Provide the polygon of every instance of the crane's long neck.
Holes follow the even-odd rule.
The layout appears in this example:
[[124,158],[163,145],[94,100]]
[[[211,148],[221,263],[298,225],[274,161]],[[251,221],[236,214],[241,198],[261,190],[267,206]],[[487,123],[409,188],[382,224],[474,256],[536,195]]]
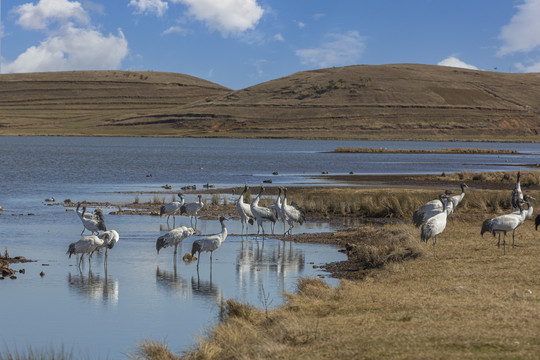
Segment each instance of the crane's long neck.
[[287,189],[284,189],[284,196],[283,200],[282,207],[285,207],[287,204]]
[[221,233],[222,235],[219,240],[220,241],[220,245],[226,238],[228,233],[228,231],[223,221],[221,221],[222,230]]
[[446,212],[447,206],[445,201],[444,200],[443,196],[440,196],[439,199],[441,202],[443,207],[442,211],[445,212]]

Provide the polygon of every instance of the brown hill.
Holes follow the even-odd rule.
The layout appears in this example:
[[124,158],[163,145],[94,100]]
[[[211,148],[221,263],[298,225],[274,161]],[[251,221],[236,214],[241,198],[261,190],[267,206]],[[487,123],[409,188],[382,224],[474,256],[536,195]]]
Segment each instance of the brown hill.
[[189,103],[211,96],[227,93],[231,90],[216,84],[191,76],[173,73],[117,71],[74,71],[70,72],[60,72],[17,74],[0,74],[0,135],[153,135],[158,135],[145,129],[121,127],[115,125],[127,118],[142,116],[151,113],[169,113]]
[[[540,74],[511,74],[415,64],[395,64],[375,66],[361,65],[302,72],[237,91],[232,91],[211,83],[184,75],[138,72],[98,72],[101,78],[90,86],[93,72],[76,72],[79,81],[58,78],[60,73],[41,74],[55,91],[47,92],[47,86],[37,86],[45,80],[19,82],[19,99],[14,102],[4,97],[9,80],[30,75],[0,75],[0,134],[30,134],[35,133],[113,135],[197,136],[370,139],[479,140],[540,141]],[[91,89],[96,93],[94,97],[86,95]]]

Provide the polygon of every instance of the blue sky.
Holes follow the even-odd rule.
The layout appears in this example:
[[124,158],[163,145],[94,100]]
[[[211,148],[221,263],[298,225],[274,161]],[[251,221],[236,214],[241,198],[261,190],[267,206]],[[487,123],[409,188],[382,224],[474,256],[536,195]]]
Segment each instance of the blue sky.
[[364,64],[416,63],[464,67],[488,71],[511,72],[540,72],[540,0],[451,0],[277,0],[53,0],[1,0],[1,73],[76,70],[145,70],[184,73],[202,78],[233,89],[240,89],[301,71],[336,66]]

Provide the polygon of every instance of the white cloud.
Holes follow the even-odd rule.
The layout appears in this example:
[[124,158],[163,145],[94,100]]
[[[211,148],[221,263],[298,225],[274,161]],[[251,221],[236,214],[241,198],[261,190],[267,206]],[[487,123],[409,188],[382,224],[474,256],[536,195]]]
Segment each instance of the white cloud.
[[256,0],[222,0],[218,1],[212,0],[170,0],[175,3],[180,2],[188,6],[188,13],[196,19],[205,23],[210,29],[219,31],[224,37],[230,34],[237,35],[255,28],[265,11],[258,5]]
[[296,55],[300,57],[302,64],[313,65],[322,68],[334,66],[341,66],[355,64],[360,60],[362,54],[365,49],[365,38],[361,36],[357,31],[350,31],[344,34],[328,34],[324,37],[326,41],[316,48],[308,49],[301,49],[296,51]]
[[540,0],[525,0],[523,4],[517,6],[518,10],[507,25],[502,28],[499,38],[503,43],[497,54],[501,56],[518,52],[529,52],[540,46]]
[[299,28],[302,29],[306,26],[305,23],[298,21],[296,23]]
[[51,23],[58,22],[62,24],[69,22],[75,22],[79,24],[86,24],[90,21],[86,12],[85,12],[80,3],[66,0],[41,0],[36,4],[28,3],[18,6],[12,11],[20,16],[17,23],[26,29],[42,30],[47,28]]
[[283,36],[281,35],[283,34],[277,33],[279,34],[275,34],[273,37],[274,40],[282,42],[285,41]]
[[451,56],[439,62],[437,65],[444,66],[462,68],[474,70],[479,70],[476,66],[468,64],[454,56]]
[[5,72],[38,72],[47,71],[115,69],[119,67],[122,60],[128,53],[128,46],[123,34],[119,29],[118,37],[111,34],[105,36],[94,30],[76,28],[72,26],[67,26],[56,35],[48,37],[37,46],[32,46],[18,56],[16,60],[5,66]]
[[183,28],[179,26],[172,26],[170,27],[164,31],[163,31],[161,35],[178,34],[185,36],[190,33],[190,30]]
[[19,15],[18,24],[28,30],[40,30],[44,32],[44,39],[37,45],[31,46],[19,55],[14,61],[3,66],[3,70],[7,72],[34,72],[47,71],[115,69],[120,67],[122,61],[128,53],[128,43],[120,29],[116,35],[110,34],[106,36],[91,26],[89,17],[79,2],[63,0],[40,0],[36,5],[29,3],[16,7],[14,12]]
[[143,13],[147,14],[150,13],[154,13],[159,16],[161,16],[166,12],[168,8],[168,3],[160,0],[130,0],[128,6],[133,6],[137,8],[137,12],[142,14]]

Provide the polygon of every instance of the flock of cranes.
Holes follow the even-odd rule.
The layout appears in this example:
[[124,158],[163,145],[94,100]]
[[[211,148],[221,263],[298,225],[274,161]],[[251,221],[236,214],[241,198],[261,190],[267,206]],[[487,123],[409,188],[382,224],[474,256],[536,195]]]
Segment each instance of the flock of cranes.
[[[417,227],[421,227],[421,232],[420,236],[422,241],[426,242],[430,239],[433,239],[434,254],[436,255],[436,239],[446,228],[448,216],[452,213],[463,199],[465,195],[465,190],[468,186],[462,182],[461,187],[461,193],[457,195],[451,196],[452,192],[448,190],[439,195],[438,199],[430,201],[421,206],[413,215],[412,221]],[[532,196],[522,193],[520,181],[520,172],[518,172],[516,184],[511,194],[511,212],[492,218],[486,219],[483,223],[481,229],[481,237],[487,232],[491,233],[495,237],[498,233],[499,239],[497,244],[500,248],[501,240],[501,232],[503,235],[503,253],[506,254],[506,236],[508,232],[512,232],[512,247],[514,247],[515,241],[515,231],[520,226],[528,219],[532,217],[534,210],[530,200],[536,200]],[[535,227],[537,231],[540,224],[540,213],[535,220]],[[526,203],[528,209],[523,209]]]
[[[257,195],[251,203],[245,203],[245,197],[250,188],[246,184],[236,203],[236,209],[242,226],[241,235],[247,234],[249,225],[257,224],[256,239],[262,231],[263,240],[265,235],[264,223],[269,221],[273,235],[275,230],[275,224],[282,221],[284,235],[291,234],[295,224],[303,224],[305,220],[305,211],[294,202],[287,204],[287,188],[278,187],[278,194],[273,204],[269,207],[261,206],[260,201],[265,190],[262,185]],[[156,240],[156,248],[158,255],[162,248],[173,247],[175,257],[180,243],[187,238],[196,234],[198,212],[205,206],[200,194],[196,202],[186,203],[181,192],[178,199],[160,207],[160,216],[167,216],[167,223],[173,215],[173,229]],[[417,227],[421,227],[420,239],[425,242],[432,239],[435,256],[437,238],[446,228],[448,216],[452,214],[464,198],[467,184],[461,183],[461,193],[454,195],[448,189],[437,198],[422,205],[413,215],[412,220]],[[86,211],[86,207],[78,203],[76,212],[83,225],[81,237],[86,229],[92,233],[69,245],[67,255],[80,255],[78,264],[80,267],[84,254],[88,255],[89,263],[94,252],[102,248],[106,248],[105,257],[119,240],[118,231],[106,229],[101,209],[96,209],[93,214]],[[483,221],[481,235],[488,232],[494,236],[499,235],[498,247],[502,232],[504,253],[506,255],[506,234],[512,231],[512,248],[515,243],[515,230],[533,215],[532,196],[523,194],[520,182],[520,172],[518,172],[516,184],[511,194],[511,212]],[[228,232],[224,222],[228,219],[222,216],[219,219],[221,226],[221,232],[195,240],[192,245],[191,258],[197,253],[197,270],[202,252],[210,252],[210,266],[212,262],[212,255],[226,239]],[[190,216],[191,227],[185,226],[176,227],[175,218],[177,214]],[[536,231],[540,223],[540,214],[535,219]]]
[[[262,185],[256,198],[249,204],[244,202],[244,197],[249,189],[247,184],[236,203],[236,208],[242,224],[242,236],[245,228],[247,236],[248,226],[257,223],[257,238],[262,228],[263,240],[265,235],[263,222],[271,222],[273,234],[276,222],[280,221],[284,222],[284,234],[291,233],[295,223],[303,224],[305,220],[305,213],[295,202],[287,206],[287,188],[278,188],[279,192],[274,204],[269,207],[260,206],[259,202],[264,191]],[[167,224],[171,215],[173,218],[173,229],[158,238],[155,245],[157,253],[162,249],[168,247],[174,247],[174,256],[177,256],[178,246],[187,238],[196,234],[198,212],[205,206],[199,193],[197,202],[185,203],[182,193],[178,193],[179,199],[168,203],[160,208],[160,217],[167,216]],[[89,265],[93,253],[102,248],[106,248],[105,256],[107,257],[108,250],[113,248],[119,239],[118,231],[106,229],[102,211],[98,208],[92,213],[86,212],[86,207],[78,203],[76,212],[83,225],[82,237],[85,230],[91,231],[91,235],[85,236],[78,241],[70,244],[67,253],[70,259],[72,255],[80,255],[77,266],[81,266],[84,254],[88,255]],[[197,268],[198,270],[201,252],[210,252],[210,264],[211,266],[213,252],[218,249],[225,240],[228,232],[224,222],[228,219],[220,215],[221,232],[198,239],[193,242],[191,253],[189,258],[193,259],[197,253]],[[185,226],[176,227],[175,218],[177,214],[190,216],[191,227]],[[285,231],[285,222],[290,226]],[[281,192],[285,195],[281,201]]]

